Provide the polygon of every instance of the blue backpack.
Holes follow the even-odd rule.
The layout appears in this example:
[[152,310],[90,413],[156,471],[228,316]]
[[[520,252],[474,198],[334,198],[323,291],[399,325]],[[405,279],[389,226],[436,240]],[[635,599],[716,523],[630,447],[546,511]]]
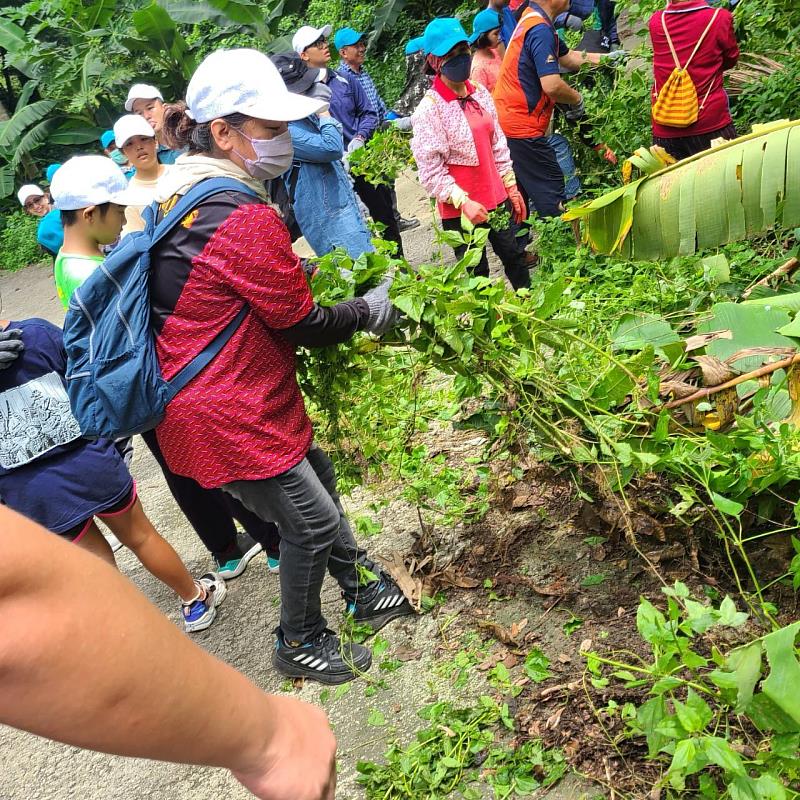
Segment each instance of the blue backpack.
[[231,338],[249,311],[247,304],[215,339],[170,381],[163,379],[158,363],[152,326],[149,284],[151,272],[150,250],[199,203],[212,195],[225,191],[244,192],[256,196],[251,189],[235,179],[212,178],[201,181],[190,189],[158,224],[154,224],[154,207],[145,210],[146,230],[128,234],[121,243],[72,295],[64,326],[64,343],[67,354],[66,385],[73,413],[85,438],[123,438],[155,428],[163,418],[169,401],[208,365]]

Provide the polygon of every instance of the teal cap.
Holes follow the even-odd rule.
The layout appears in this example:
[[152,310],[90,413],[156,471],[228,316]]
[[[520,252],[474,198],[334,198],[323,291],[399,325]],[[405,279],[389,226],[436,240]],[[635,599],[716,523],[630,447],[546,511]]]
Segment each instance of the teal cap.
[[480,36],[490,31],[501,27],[501,21],[499,13],[496,10],[487,8],[477,14],[473,21],[473,31],[469,39],[470,46],[474,44]]
[[357,31],[350,27],[346,27],[337,31],[334,36],[334,44],[337,50],[341,50],[342,48],[356,44],[364,37],[364,34]]
[[61,163],[51,163],[46,169],[45,174],[46,180],[48,183],[52,182],[52,179],[55,172],[61,167]]
[[106,149],[108,148],[110,144],[114,143],[115,138],[113,130],[107,130],[101,135],[99,140],[103,148]]
[[424,50],[424,37],[420,36],[413,39],[408,42],[405,48],[405,55],[412,55],[416,53]]
[[458,44],[468,42],[468,37],[458,19],[451,17],[446,18],[437,18],[430,22],[423,33],[425,54],[443,57]]

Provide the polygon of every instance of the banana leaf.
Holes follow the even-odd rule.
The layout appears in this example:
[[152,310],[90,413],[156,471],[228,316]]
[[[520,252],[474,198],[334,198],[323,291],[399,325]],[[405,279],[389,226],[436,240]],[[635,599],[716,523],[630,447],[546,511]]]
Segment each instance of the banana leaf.
[[596,251],[609,254],[616,253],[639,260],[653,260],[693,254],[699,249],[708,249],[764,232],[777,225],[792,227],[800,225],[800,120],[759,126],[750,134],[721,144],[571,209],[563,215],[565,220],[582,220],[585,238]]

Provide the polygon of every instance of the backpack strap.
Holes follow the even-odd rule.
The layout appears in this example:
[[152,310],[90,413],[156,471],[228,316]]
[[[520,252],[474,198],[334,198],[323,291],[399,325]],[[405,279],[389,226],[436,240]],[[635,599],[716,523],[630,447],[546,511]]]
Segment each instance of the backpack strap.
[[242,192],[260,199],[253,189],[242,182],[233,178],[220,177],[204,179],[195,184],[186,194],[182,196],[169,212],[158,222],[151,236],[151,246],[155,245],[181,221],[186,215],[204,200],[213,195],[227,191],[233,191]]
[[708,24],[698,40],[694,48],[685,65],[681,66],[672,40],[668,32],[666,25],[666,12],[662,11],[661,21],[663,30],[676,68],[680,70],[687,70],[691,62],[699,49],[714,23],[721,9],[718,7],[714,12]]
[[[206,179],[197,183],[185,194],[158,224],[152,234],[151,247],[171,230],[195,207],[206,198],[225,191],[234,191],[246,193],[254,197],[258,197],[254,190],[236,179],[223,177]],[[250,310],[249,305],[245,303],[238,313],[218,335],[191,361],[185,366],[168,382],[170,399],[174,398],[176,394],[192,381],[220,352],[238,329]]]

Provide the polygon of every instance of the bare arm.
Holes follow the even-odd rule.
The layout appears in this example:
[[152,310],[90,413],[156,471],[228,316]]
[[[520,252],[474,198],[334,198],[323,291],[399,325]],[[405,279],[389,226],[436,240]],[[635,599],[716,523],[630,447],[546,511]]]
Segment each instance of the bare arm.
[[583,64],[590,63],[594,65],[599,65],[601,61],[601,54],[597,53],[592,53],[584,51],[569,50],[565,55],[559,58],[559,64],[570,71],[577,71]]
[[198,647],[140,594],[129,581],[98,559],[5,508],[0,508],[0,618],[4,635],[0,638],[0,722],[83,748],[122,755],[229,768],[242,784],[262,800],[333,800],[335,783],[335,740],[322,711],[297,700],[267,695],[241,674]]
[[545,75],[540,77],[541,84],[544,91],[553,101],[570,105],[577,103],[581,100],[581,94],[571,87],[558,75]]

